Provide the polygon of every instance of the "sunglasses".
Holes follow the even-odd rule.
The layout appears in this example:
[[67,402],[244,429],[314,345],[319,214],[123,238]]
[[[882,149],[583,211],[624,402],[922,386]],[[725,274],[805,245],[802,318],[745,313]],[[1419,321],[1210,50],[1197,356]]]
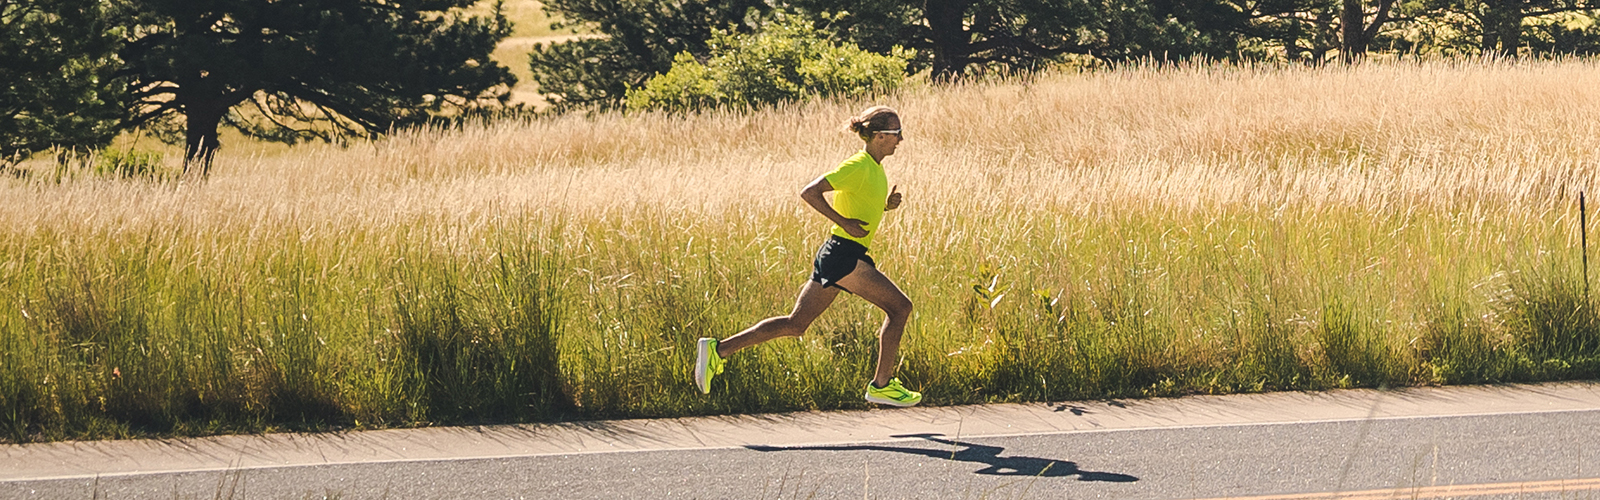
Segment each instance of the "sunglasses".
[[875,133],[891,134],[903,139],[902,129],[893,129],[891,130],[883,130],[875,131]]

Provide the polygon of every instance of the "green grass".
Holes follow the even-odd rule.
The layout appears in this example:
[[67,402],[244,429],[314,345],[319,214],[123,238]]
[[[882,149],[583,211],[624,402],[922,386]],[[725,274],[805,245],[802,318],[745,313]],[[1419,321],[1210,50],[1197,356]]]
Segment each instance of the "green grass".
[[[699,396],[687,381],[695,338],[727,335],[764,317],[782,313],[805,276],[812,229],[791,211],[685,224],[646,209],[621,222],[516,218],[464,231],[469,245],[439,247],[441,235],[421,220],[389,232],[348,231],[316,236],[265,233],[247,244],[177,232],[73,236],[49,233],[5,239],[0,284],[14,300],[0,316],[0,389],[6,438],[11,441],[613,417],[643,417],[864,407],[857,390],[870,372],[879,313],[859,300],[843,299],[804,339],[775,341],[732,358],[712,397]],[[1449,231],[1452,221],[1426,216],[1399,221],[1353,215],[1321,233],[1266,239],[1284,226],[1224,216],[1203,232],[1174,231],[1203,221],[1140,217],[1096,221],[1057,216],[1016,239],[933,232],[951,239],[944,246],[887,244],[878,257],[918,304],[900,375],[938,404],[1589,378],[1600,372],[1600,328],[1570,258],[1538,254],[1537,247],[1559,248],[1562,235],[1530,233],[1519,227],[1481,228],[1519,236],[1529,255],[1505,261],[1478,255],[1436,255],[1436,265],[1402,272],[1434,274],[1439,296],[1394,297],[1392,268],[1369,264],[1411,255],[1414,243]],[[1352,252],[1328,240],[1337,235],[1372,235],[1401,230],[1382,253]],[[1490,275],[1502,267],[1517,270],[1488,296],[1449,293],[1457,282]],[[702,225],[729,227],[724,235],[696,234]]]

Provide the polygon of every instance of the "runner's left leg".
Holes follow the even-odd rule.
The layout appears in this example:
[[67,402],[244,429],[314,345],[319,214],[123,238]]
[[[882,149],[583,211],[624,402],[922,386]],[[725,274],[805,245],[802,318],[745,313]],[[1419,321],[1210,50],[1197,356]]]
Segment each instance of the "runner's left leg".
[[893,282],[874,267],[863,260],[857,262],[857,268],[839,281],[839,285],[878,307],[886,312],[888,316],[878,332],[880,338],[877,363],[873,383],[881,388],[893,377],[898,359],[898,351],[903,331],[912,311],[912,302]]

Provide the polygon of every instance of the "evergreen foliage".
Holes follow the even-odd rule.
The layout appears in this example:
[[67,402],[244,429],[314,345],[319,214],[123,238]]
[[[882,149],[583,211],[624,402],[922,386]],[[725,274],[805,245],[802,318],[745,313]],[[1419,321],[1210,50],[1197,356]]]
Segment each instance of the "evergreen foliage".
[[120,33],[110,27],[98,0],[0,0],[0,77],[0,165],[8,164],[31,154],[57,146],[76,149],[92,149],[106,145],[116,133],[115,126],[122,114],[123,104],[111,75],[115,68],[114,54]]
[[789,0],[767,3],[648,0],[553,0],[545,6],[553,14],[602,36],[539,46],[532,55],[534,80],[558,113],[579,108],[609,108],[621,105],[630,89],[641,87],[655,75],[669,72],[677,55],[686,51],[698,61],[710,59],[710,32],[720,28],[748,34],[764,20],[783,12],[869,52],[888,55],[895,46],[911,50],[906,72],[928,71],[935,82],[985,73],[1018,74],[1062,63],[1115,63],[1144,59],[1277,60],[1315,64],[1356,60],[1375,50],[1403,54],[1590,54],[1600,49],[1600,29],[1593,29],[1597,4],[1584,0],[1194,0],[947,0],[920,2],[885,0]]
[[1216,0],[1181,2],[1142,0],[1093,1],[1087,0],[966,0],[911,3],[888,0],[792,0],[796,10],[827,20],[830,26],[867,50],[883,53],[896,44],[920,51],[922,64],[914,68],[929,67],[934,80],[947,80],[962,76],[975,68],[991,68],[1006,72],[1027,71],[1072,54],[1116,61],[1151,56],[1167,59],[1202,55],[1219,59],[1235,52],[1236,39],[1228,32],[1240,22],[1239,9]]
[[1453,52],[1516,55],[1525,49],[1534,54],[1592,54],[1595,46],[1600,45],[1600,31],[1592,29],[1599,4],[1584,0],[1419,0],[1416,6],[1417,16],[1422,25],[1438,28],[1450,35],[1444,42]]
[[[138,112],[128,123],[137,126],[182,114],[187,157],[186,168],[197,163],[204,171],[218,146],[217,127],[226,124],[252,136],[287,142],[381,133],[396,126],[419,122],[452,110],[506,99],[515,77],[488,57],[497,43],[509,34],[509,24],[500,14],[490,18],[465,16],[450,10],[472,5],[475,0],[421,0],[394,2],[371,0],[309,0],[293,2],[258,0],[134,0],[127,4],[126,20],[136,35],[120,51]],[[247,111],[235,108],[248,103]]]
[[583,108],[613,108],[623,105],[628,89],[642,85],[656,74],[669,72],[678,53],[688,52],[698,58],[710,57],[710,41],[717,29],[751,34],[773,7],[760,0],[545,0],[545,9],[564,20],[562,27],[576,27],[601,36],[535,46],[530,55],[530,68],[541,92],[558,112]]

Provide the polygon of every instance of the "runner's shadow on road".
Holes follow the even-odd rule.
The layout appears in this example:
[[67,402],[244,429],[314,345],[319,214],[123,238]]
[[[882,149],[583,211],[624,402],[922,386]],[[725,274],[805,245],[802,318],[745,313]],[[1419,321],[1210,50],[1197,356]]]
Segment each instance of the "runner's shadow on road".
[[988,466],[974,473],[989,475],[1051,477],[1077,476],[1079,481],[1122,482],[1138,482],[1138,477],[1119,473],[1083,471],[1074,462],[1034,457],[1016,456],[999,456],[1005,448],[950,440],[940,438],[941,434],[928,433],[891,436],[899,438],[914,437],[941,444],[964,447],[963,449],[906,447],[879,445],[842,445],[785,447],[754,445],[746,445],[747,449],[764,452],[785,451],[881,451],[924,456],[932,458],[972,462]]

